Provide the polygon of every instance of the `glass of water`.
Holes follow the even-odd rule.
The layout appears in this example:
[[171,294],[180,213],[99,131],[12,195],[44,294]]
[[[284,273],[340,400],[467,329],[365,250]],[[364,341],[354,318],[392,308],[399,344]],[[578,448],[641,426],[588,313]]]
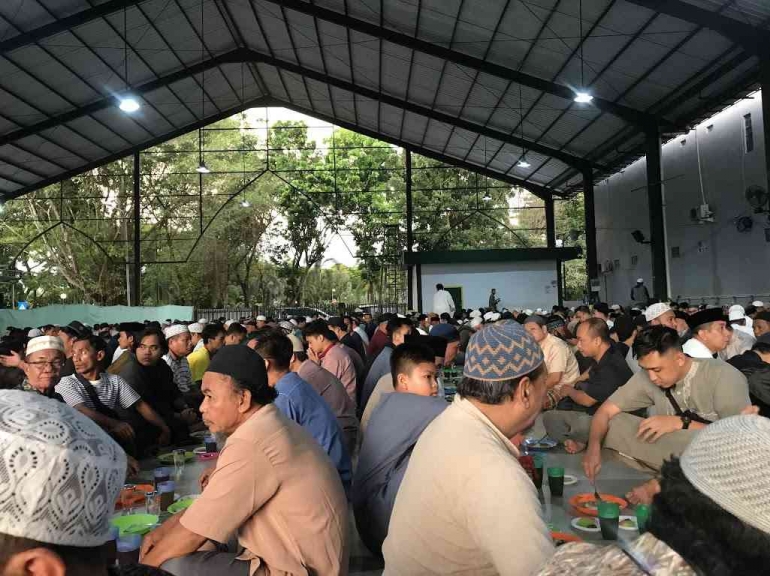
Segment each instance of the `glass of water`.
[[186,454],[184,449],[177,449],[173,451],[174,461],[175,474],[178,482],[181,477],[183,473],[185,466],[185,462]]

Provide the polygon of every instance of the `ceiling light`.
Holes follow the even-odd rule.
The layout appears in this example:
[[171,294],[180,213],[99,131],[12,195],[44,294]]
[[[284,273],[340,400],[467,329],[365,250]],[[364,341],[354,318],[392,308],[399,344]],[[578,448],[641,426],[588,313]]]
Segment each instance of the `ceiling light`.
[[482,198],[483,201],[488,202],[492,199],[490,194],[488,193],[490,192],[486,192]]
[[138,111],[141,107],[138,101],[132,97],[126,97],[120,99],[119,105],[119,109],[127,113],[132,113]]
[[593,96],[587,92],[576,92],[574,99],[575,102],[580,103],[589,103],[593,100]]
[[212,171],[206,166],[205,162],[201,161],[200,165],[196,168],[196,172],[200,173],[201,174],[208,174]]
[[522,157],[517,164],[518,167],[524,168],[528,168],[532,165],[527,161],[525,156],[522,156]]
[[244,208],[248,208],[252,205],[246,200],[244,200],[241,202],[241,206]]

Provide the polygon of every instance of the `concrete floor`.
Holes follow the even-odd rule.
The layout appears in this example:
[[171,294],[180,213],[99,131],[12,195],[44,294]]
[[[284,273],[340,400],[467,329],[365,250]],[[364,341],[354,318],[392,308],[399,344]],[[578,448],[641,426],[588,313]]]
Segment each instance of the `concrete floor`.
[[[551,496],[545,478],[540,496],[545,520],[551,526],[552,530],[577,534],[585,540],[598,543],[602,542],[601,537],[576,530],[571,527],[570,523],[575,514],[568,502],[570,497],[578,493],[593,492],[593,488],[582,473],[581,455],[569,455],[560,447],[545,453],[545,466],[564,466],[566,474],[571,474],[578,479],[577,485],[565,486],[564,496],[560,498]],[[622,497],[632,488],[640,484],[651,477],[650,472],[634,469],[623,459],[606,450],[603,465],[597,484],[599,491]],[[383,563],[368,551],[359,538],[351,511],[349,518],[351,531],[350,576],[373,576],[382,574]],[[216,461],[202,462],[196,460],[186,465],[176,489],[177,494],[181,496],[199,493],[198,479],[204,469],[215,465]],[[153,459],[142,461],[142,471],[140,478],[151,481],[153,469],[160,465]],[[528,435],[532,437],[539,438],[546,434],[539,417],[537,422]],[[638,535],[634,532],[622,532],[621,537],[633,538]],[[633,514],[633,512],[625,511],[620,514]]]

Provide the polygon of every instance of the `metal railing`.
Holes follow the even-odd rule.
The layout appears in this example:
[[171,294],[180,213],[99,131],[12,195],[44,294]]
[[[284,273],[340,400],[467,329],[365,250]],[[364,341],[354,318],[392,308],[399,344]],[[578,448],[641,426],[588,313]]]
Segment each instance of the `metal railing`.
[[194,316],[195,320],[204,318],[209,321],[221,318],[237,320],[243,318],[254,318],[261,315],[278,320],[283,318],[302,316],[311,317],[318,315],[323,318],[334,316],[352,315],[358,310],[362,312],[368,312],[375,316],[387,312],[404,314],[407,308],[406,304],[398,303],[365,304],[361,305],[325,302],[298,306],[266,306],[219,308],[203,308],[195,309]]

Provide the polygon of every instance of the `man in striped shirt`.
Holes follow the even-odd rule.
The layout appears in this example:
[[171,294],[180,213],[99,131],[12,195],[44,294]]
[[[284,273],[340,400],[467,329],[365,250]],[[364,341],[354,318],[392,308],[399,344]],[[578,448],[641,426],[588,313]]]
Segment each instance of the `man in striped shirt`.
[[[171,437],[170,429],[159,416],[128,384],[123,378],[100,371],[100,366],[106,352],[106,344],[103,339],[91,335],[79,337],[73,344],[73,357],[76,373],[61,379],[55,390],[62,396],[65,402],[93,420],[112,435],[133,457],[150,444],[156,442],[161,445],[167,445]],[[134,410],[141,418],[133,417]],[[134,423],[129,423],[126,419],[131,419]],[[145,426],[145,422],[153,426]]]

